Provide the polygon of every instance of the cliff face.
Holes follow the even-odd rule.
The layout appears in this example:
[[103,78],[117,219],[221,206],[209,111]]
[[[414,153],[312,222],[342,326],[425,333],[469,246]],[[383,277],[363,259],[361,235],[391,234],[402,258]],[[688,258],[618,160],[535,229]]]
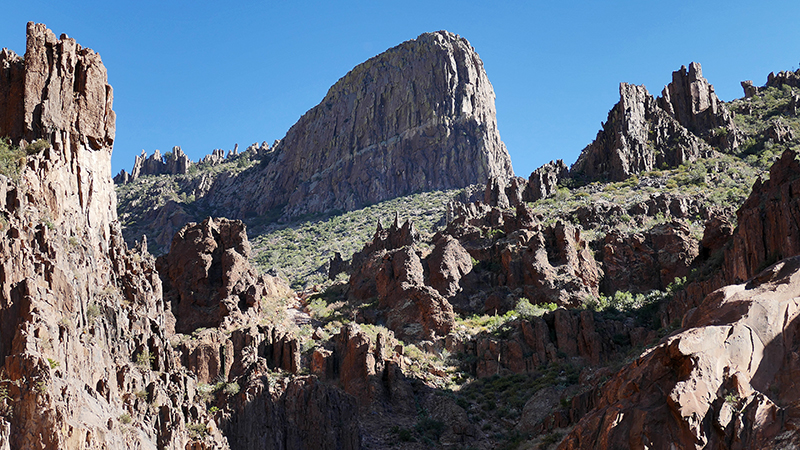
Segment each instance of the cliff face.
[[[360,437],[356,416],[344,413],[356,400],[349,394],[308,377],[280,386],[269,385],[265,373],[268,367],[298,372],[298,340],[276,329],[284,323],[265,314],[254,317],[264,306],[294,299],[288,287],[267,275],[258,276],[248,263],[249,246],[242,222],[219,219],[186,227],[178,237],[175,251],[160,263],[168,294],[166,302],[155,259],[147,253],[145,242],[132,251],[124,244],[116,213],[116,199],[109,171],[114,119],[106,73],[99,56],[64,36],[59,40],[43,25],[30,23],[25,61],[9,52],[0,52],[13,76],[0,79],[0,92],[5,105],[19,105],[0,111],[0,122],[15,143],[46,139],[50,143],[26,147],[20,155],[19,170],[0,175],[0,429],[0,449],[129,448],[193,449],[230,448],[221,428],[232,436],[243,427],[271,430],[270,441],[254,441],[252,448],[360,448]],[[193,338],[174,334],[176,326],[194,330],[197,321],[224,329],[209,329]],[[295,423],[324,409],[327,415],[297,432]],[[259,390],[240,395],[238,381],[257,385]],[[229,387],[224,393],[202,384],[213,381]],[[285,307],[275,306],[274,316],[285,317]],[[212,400],[224,408],[224,413],[209,405]],[[176,321],[172,308],[183,315]]]
[[[65,448],[138,445],[156,438],[148,433],[121,433],[119,417],[127,411],[135,417],[140,415],[125,406],[125,396],[132,387],[144,388],[155,376],[138,372],[132,360],[134,354],[169,347],[163,334],[165,310],[153,259],[126,250],[116,218],[116,198],[110,176],[110,160],[115,118],[111,106],[111,92],[100,56],[63,35],[60,40],[43,25],[30,23],[27,29],[27,49],[24,61],[12,56],[12,69],[22,73],[3,80],[2,93],[11,93],[2,100],[12,106],[0,112],[3,129],[15,143],[44,138],[52,143],[37,153],[28,152],[17,178],[0,176],[2,227],[0,238],[0,289],[3,295],[0,304],[0,384],[9,393],[0,406],[0,443],[15,448]],[[174,362],[164,353],[152,363],[161,370],[169,370]]]
[[[324,212],[333,209],[350,210],[363,205],[423,190],[454,188],[485,181],[492,175],[513,175],[510,159],[497,130],[493,90],[478,56],[466,40],[450,33],[443,31],[423,35],[387,51],[356,67],[333,86],[320,104],[309,111],[291,128],[277,146],[268,163],[233,180],[219,180],[208,197],[213,207],[222,205],[234,215],[261,214],[280,207],[285,216]],[[231,202],[231,194],[235,190],[239,200]]]

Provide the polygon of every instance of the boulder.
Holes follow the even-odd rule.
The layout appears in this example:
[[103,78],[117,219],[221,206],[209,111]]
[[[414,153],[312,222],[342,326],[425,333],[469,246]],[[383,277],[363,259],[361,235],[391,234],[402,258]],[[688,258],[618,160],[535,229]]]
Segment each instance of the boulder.
[[595,448],[774,448],[797,443],[796,429],[799,399],[792,380],[797,376],[798,316],[800,309],[797,299],[800,294],[800,258],[794,257],[773,265],[746,283],[728,286],[709,295],[700,306],[684,319],[684,330],[667,338],[656,347],[643,353],[637,361],[623,369],[605,384],[594,410],[585,416],[559,445],[560,449]]

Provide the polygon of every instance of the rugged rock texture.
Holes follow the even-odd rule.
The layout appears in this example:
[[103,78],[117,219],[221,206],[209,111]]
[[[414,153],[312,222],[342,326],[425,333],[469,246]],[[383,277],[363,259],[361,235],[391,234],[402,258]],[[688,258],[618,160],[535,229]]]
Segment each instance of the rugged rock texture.
[[725,106],[716,95],[713,87],[702,75],[702,69],[699,63],[692,62],[687,70],[685,66],[672,74],[672,82],[663,89],[662,95],[658,100],[658,105],[673,117],[682,125],[692,132],[708,141],[713,146],[728,150],[732,150],[738,146],[741,140],[741,135],[733,121],[732,116]]
[[779,160],[771,167],[768,181],[758,180],[753,187],[753,191],[737,213],[738,225],[734,233],[732,244],[725,254],[725,279],[729,282],[740,282],[753,276],[763,267],[781,259],[800,254],[800,160],[800,152],[791,149],[784,152]]
[[550,363],[568,360],[577,361],[586,366],[596,366],[616,357],[630,348],[651,343],[657,338],[657,332],[646,327],[636,326],[632,323],[609,319],[588,310],[568,310],[561,308],[542,316],[518,320],[511,323],[508,331],[502,336],[487,333],[477,336],[474,341],[462,342],[456,339],[449,339],[446,344],[448,350],[462,352],[475,357],[475,373],[479,378],[512,373],[531,373]]
[[794,133],[790,126],[778,118],[771,122],[768,128],[764,132],[764,137],[768,140],[770,140],[774,143],[785,143],[795,139]]
[[536,303],[555,303],[566,306],[578,306],[588,299],[597,298],[602,272],[577,229],[560,221],[551,225],[540,225],[525,206],[518,205],[516,214],[479,204],[474,204],[433,238],[434,248],[426,254],[415,244],[417,238],[410,222],[401,227],[396,222],[388,230],[379,225],[374,238],[363,250],[353,256],[349,295],[351,299],[368,303],[377,299],[377,315],[369,320],[385,323],[400,339],[429,340],[446,335],[453,327],[454,308],[463,315],[505,312],[513,308],[519,298],[525,297]]
[[596,409],[583,418],[558,448],[778,448],[789,448],[800,444],[796,433],[798,409],[800,402],[792,381],[797,375],[799,305],[797,299],[800,294],[800,258],[791,258],[770,267],[747,283],[725,287],[708,296],[700,307],[685,318],[683,331],[670,337],[608,381]]
[[752,80],[745,80],[740,83],[743,89],[745,98],[751,98],[755,96],[759,93],[759,88],[756,86],[754,86]]
[[[798,220],[800,209],[797,192],[800,187],[800,152],[789,148],[771,168],[769,180],[757,180],[749,197],[736,213],[738,225],[732,233],[728,230],[731,226],[711,221],[706,231],[708,248],[701,248],[701,256],[716,263],[705,277],[690,284],[669,304],[662,320],[665,324],[679,319],[690,309],[699,305],[705,296],[723,286],[744,282],[766,266],[785,258],[800,255],[800,228]],[[718,232],[713,228],[720,225],[728,229]]]
[[179,146],[174,146],[172,152],[162,156],[158,148],[149,158],[143,149],[141,156],[136,156],[133,168],[129,175],[124,169],[113,179],[116,184],[125,184],[135,180],[142,176],[150,175],[169,174],[186,174],[191,164],[192,164],[188,157]]
[[773,87],[780,88],[785,85],[793,87],[800,87],[800,70],[795,71],[781,71],[776,75],[773,71],[768,75],[765,87]]
[[644,87],[620,83],[620,102],[610,111],[606,122],[594,142],[585,148],[571,169],[571,176],[585,181],[600,180],[619,181],[633,174],[658,168],[670,168],[709,154],[708,144],[723,150],[734,150],[744,138],[734,123],[731,114],[715,94],[713,86],[703,77],[700,64],[692,62],[687,72],[685,65],[673,73],[672,82],[663,89],[661,97],[654,99]]
[[509,155],[499,137],[495,116],[494,93],[479,57],[466,40],[447,31],[424,34],[387,51],[356,67],[333,86],[320,104],[309,111],[289,130],[267,162],[233,180],[219,180],[220,185],[212,191],[209,202],[213,205],[229,202],[231,192],[238,192],[238,200],[227,209],[240,217],[252,214],[263,214],[278,207],[286,217],[335,209],[351,210],[360,206],[423,190],[456,188],[483,182],[494,175],[513,176]]
[[695,259],[699,254],[698,241],[691,236],[691,231],[686,223],[677,221],[654,226],[645,232],[626,235],[619,232],[612,232],[606,235],[604,241],[602,259],[605,276],[601,285],[603,293],[612,294],[617,291],[644,292],[652,290],[663,290],[678,277],[686,277]]
[[[186,448],[193,440],[185,424],[208,419],[206,412],[195,409],[195,379],[177,366],[165,332],[170,313],[163,301],[154,259],[145,253],[127,250],[120,233],[109,163],[114,132],[114,114],[111,110],[111,89],[106,83],[106,73],[98,55],[64,36],[59,40],[42,25],[29,23],[25,63],[16,60],[16,68],[24,71],[24,76],[2,80],[2,92],[22,92],[23,116],[15,116],[20,109],[0,110],[1,124],[14,124],[9,130],[13,141],[47,138],[53,145],[27,157],[17,182],[0,176],[3,232],[0,236],[0,291],[0,378],[9,395],[0,408],[0,429],[9,448]],[[219,431],[211,428],[207,438],[226,448]],[[162,405],[153,413],[147,397]]]
[[158,266],[164,285],[164,296],[173,304],[173,311],[177,319],[176,332],[189,333],[200,327],[229,327],[246,322],[244,315],[257,317],[261,311],[262,301],[288,297],[292,292],[283,281],[268,275],[259,275],[249,264],[250,247],[243,222],[219,218],[208,218],[202,224],[189,223],[175,235],[169,254],[159,258]]
[[[368,243],[363,250],[353,257],[353,273],[350,279],[350,297],[363,301],[378,300],[378,313],[385,323],[400,339],[409,340],[429,339],[437,335],[446,335],[454,325],[454,316],[452,305],[435,289],[427,284],[420,250],[415,245],[418,238],[412,223],[407,221],[401,228],[396,219],[392,226],[385,230],[379,224],[372,242]],[[436,285],[448,289],[458,289],[449,283],[448,279],[457,276],[452,271],[465,270],[464,263],[445,261],[443,256],[436,259],[447,272],[436,278]]]
[[549,197],[553,195],[557,189],[558,183],[569,175],[569,170],[567,166],[561,159],[547,163],[533,171],[529,178],[523,194],[523,200],[529,202],[533,202],[537,200]]
[[58,148],[72,148],[80,145],[93,150],[110,147],[113,143],[115,131],[115,117],[111,106],[113,99],[112,89],[107,83],[106,71],[98,55],[89,49],[85,49],[64,35],[59,39],[42,25],[29,23],[25,60],[5,48],[0,53],[0,62],[3,84],[0,88],[0,107],[4,113],[0,124],[0,135],[8,137],[16,144],[32,141],[43,137]]
[[617,181],[622,180],[635,173],[663,167],[675,167],[682,163],[696,159],[708,151],[707,145],[698,137],[691,133],[666,111],[660,107],[658,102],[650,95],[645,87],[620,83],[620,100],[609,113],[607,121],[599,132],[594,142],[585,148],[570,171],[572,177],[587,180],[602,180]]
[[[581,236],[579,230],[568,224],[559,221],[551,225],[541,225],[526,207],[519,205],[515,214],[494,208],[458,217],[439,236],[449,235],[458,240],[475,261],[474,268],[459,281],[463,291],[449,300],[462,313],[481,313],[502,312],[513,308],[515,297],[526,297],[534,303],[546,303],[553,302],[559,305],[577,306],[587,299],[597,296],[602,272]],[[486,297],[473,295],[482,291]]]

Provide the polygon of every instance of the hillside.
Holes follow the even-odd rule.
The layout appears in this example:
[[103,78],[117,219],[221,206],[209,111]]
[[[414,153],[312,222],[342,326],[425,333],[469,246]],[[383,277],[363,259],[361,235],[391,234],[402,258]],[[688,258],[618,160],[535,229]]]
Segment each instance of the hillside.
[[[643,86],[625,84],[596,138],[571,167],[557,160],[521,179],[506,169],[489,99],[489,83],[467,41],[445,32],[425,34],[359,66],[331,89],[324,103],[310,112],[279,143],[212,155],[195,164],[176,149],[164,156],[137,159],[137,169],[114,188],[109,170],[115,125],[112,91],[99,55],[39,24],[29,23],[26,56],[0,51],[0,132],[8,137],[0,145],[0,291],[0,449],[57,448],[271,449],[452,448],[770,448],[797,445],[796,336],[800,234],[799,72],[771,73],[765,87],[743,82],[746,98],[720,102],[697,62],[676,71],[658,98]],[[393,96],[409,100],[391,111],[422,111],[430,95],[445,95],[447,113],[483,118],[481,128],[469,120],[439,122],[451,127],[442,156],[473,151],[501,163],[492,177],[489,163],[459,182],[399,187],[386,197],[314,196],[316,187],[354,172],[292,166],[291,143],[326,135],[317,124],[341,119],[339,99],[374,91],[363,80],[399,76],[393,65],[418,46],[433,46],[456,61],[436,93],[395,88]],[[304,194],[282,206],[242,213],[242,200],[226,189],[249,177],[273,171],[281,160],[279,199],[291,185]],[[396,130],[378,113],[360,123],[368,140]],[[358,158],[321,145],[326,167],[343,167]],[[386,145],[387,154],[415,148],[416,130]],[[426,169],[450,171],[444,159],[424,166],[424,180],[440,179]],[[486,133],[476,148],[469,132]],[[146,242],[127,245],[152,231]],[[471,68],[464,78],[458,61]],[[408,171],[422,164],[411,157]],[[465,98],[476,99],[470,114]],[[233,218],[211,217],[227,210]],[[466,131],[451,142],[452,130]]]
[[[146,205],[147,218],[137,213],[135,219],[147,224],[141,231],[164,252],[173,233],[188,220],[200,221],[205,213],[241,219],[266,216],[284,221],[338,211],[349,211],[401,196],[434,190],[456,189],[484,182],[490,177],[513,175],[510,158],[500,137],[495,118],[494,92],[478,55],[465,39],[445,31],[421,35],[386,51],[355,67],[332,87],[320,104],[310,110],[271,148],[252,146],[240,156],[235,170],[219,168],[215,174],[191,172],[191,165],[148,160],[141,173],[183,173],[167,191],[164,186],[136,187],[137,196],[159,197]],[[194,203],[186,208],[169,202],[166,192],[176,192],[183,203]],[[119,181],[137,177],[120,174]]]

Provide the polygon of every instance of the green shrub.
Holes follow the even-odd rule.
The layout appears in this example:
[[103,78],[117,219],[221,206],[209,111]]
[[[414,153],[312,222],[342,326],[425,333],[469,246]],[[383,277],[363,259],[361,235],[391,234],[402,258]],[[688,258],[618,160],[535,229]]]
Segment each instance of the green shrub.
[[98,317],[100,316],[101,312],[99,305],[94,302],[92,302],[87,305],[86,311],[87,321],[91,323]]
[[17,181],[19,177],[21,167],[24,163],[25,159],[25,152],[21,150],[16,146],[12,146],[8,138],[0,138],[0,174]]
[[187,425],[187,429],[189,432],[190,438],[195,440],[199,440],[203,439],[207,436],[209,432],[207,426],[203,423],[196,422]]
[[136,364],[141,367],[149,370],[152,366],[152,364],[155,360],[155,355],[149,353],[149,349],[146,348],[136,356]]
[[50,142],[46,139],[37,139],[32,142],[25,147],[25,152],[29,155],[35,154],[40,152],[45,149],[51,146]]
[[130,414],[126,413],[123,414],[118,417],[120,418],[118,418],[121,423],[126,425],[131,423],[132,421]]

